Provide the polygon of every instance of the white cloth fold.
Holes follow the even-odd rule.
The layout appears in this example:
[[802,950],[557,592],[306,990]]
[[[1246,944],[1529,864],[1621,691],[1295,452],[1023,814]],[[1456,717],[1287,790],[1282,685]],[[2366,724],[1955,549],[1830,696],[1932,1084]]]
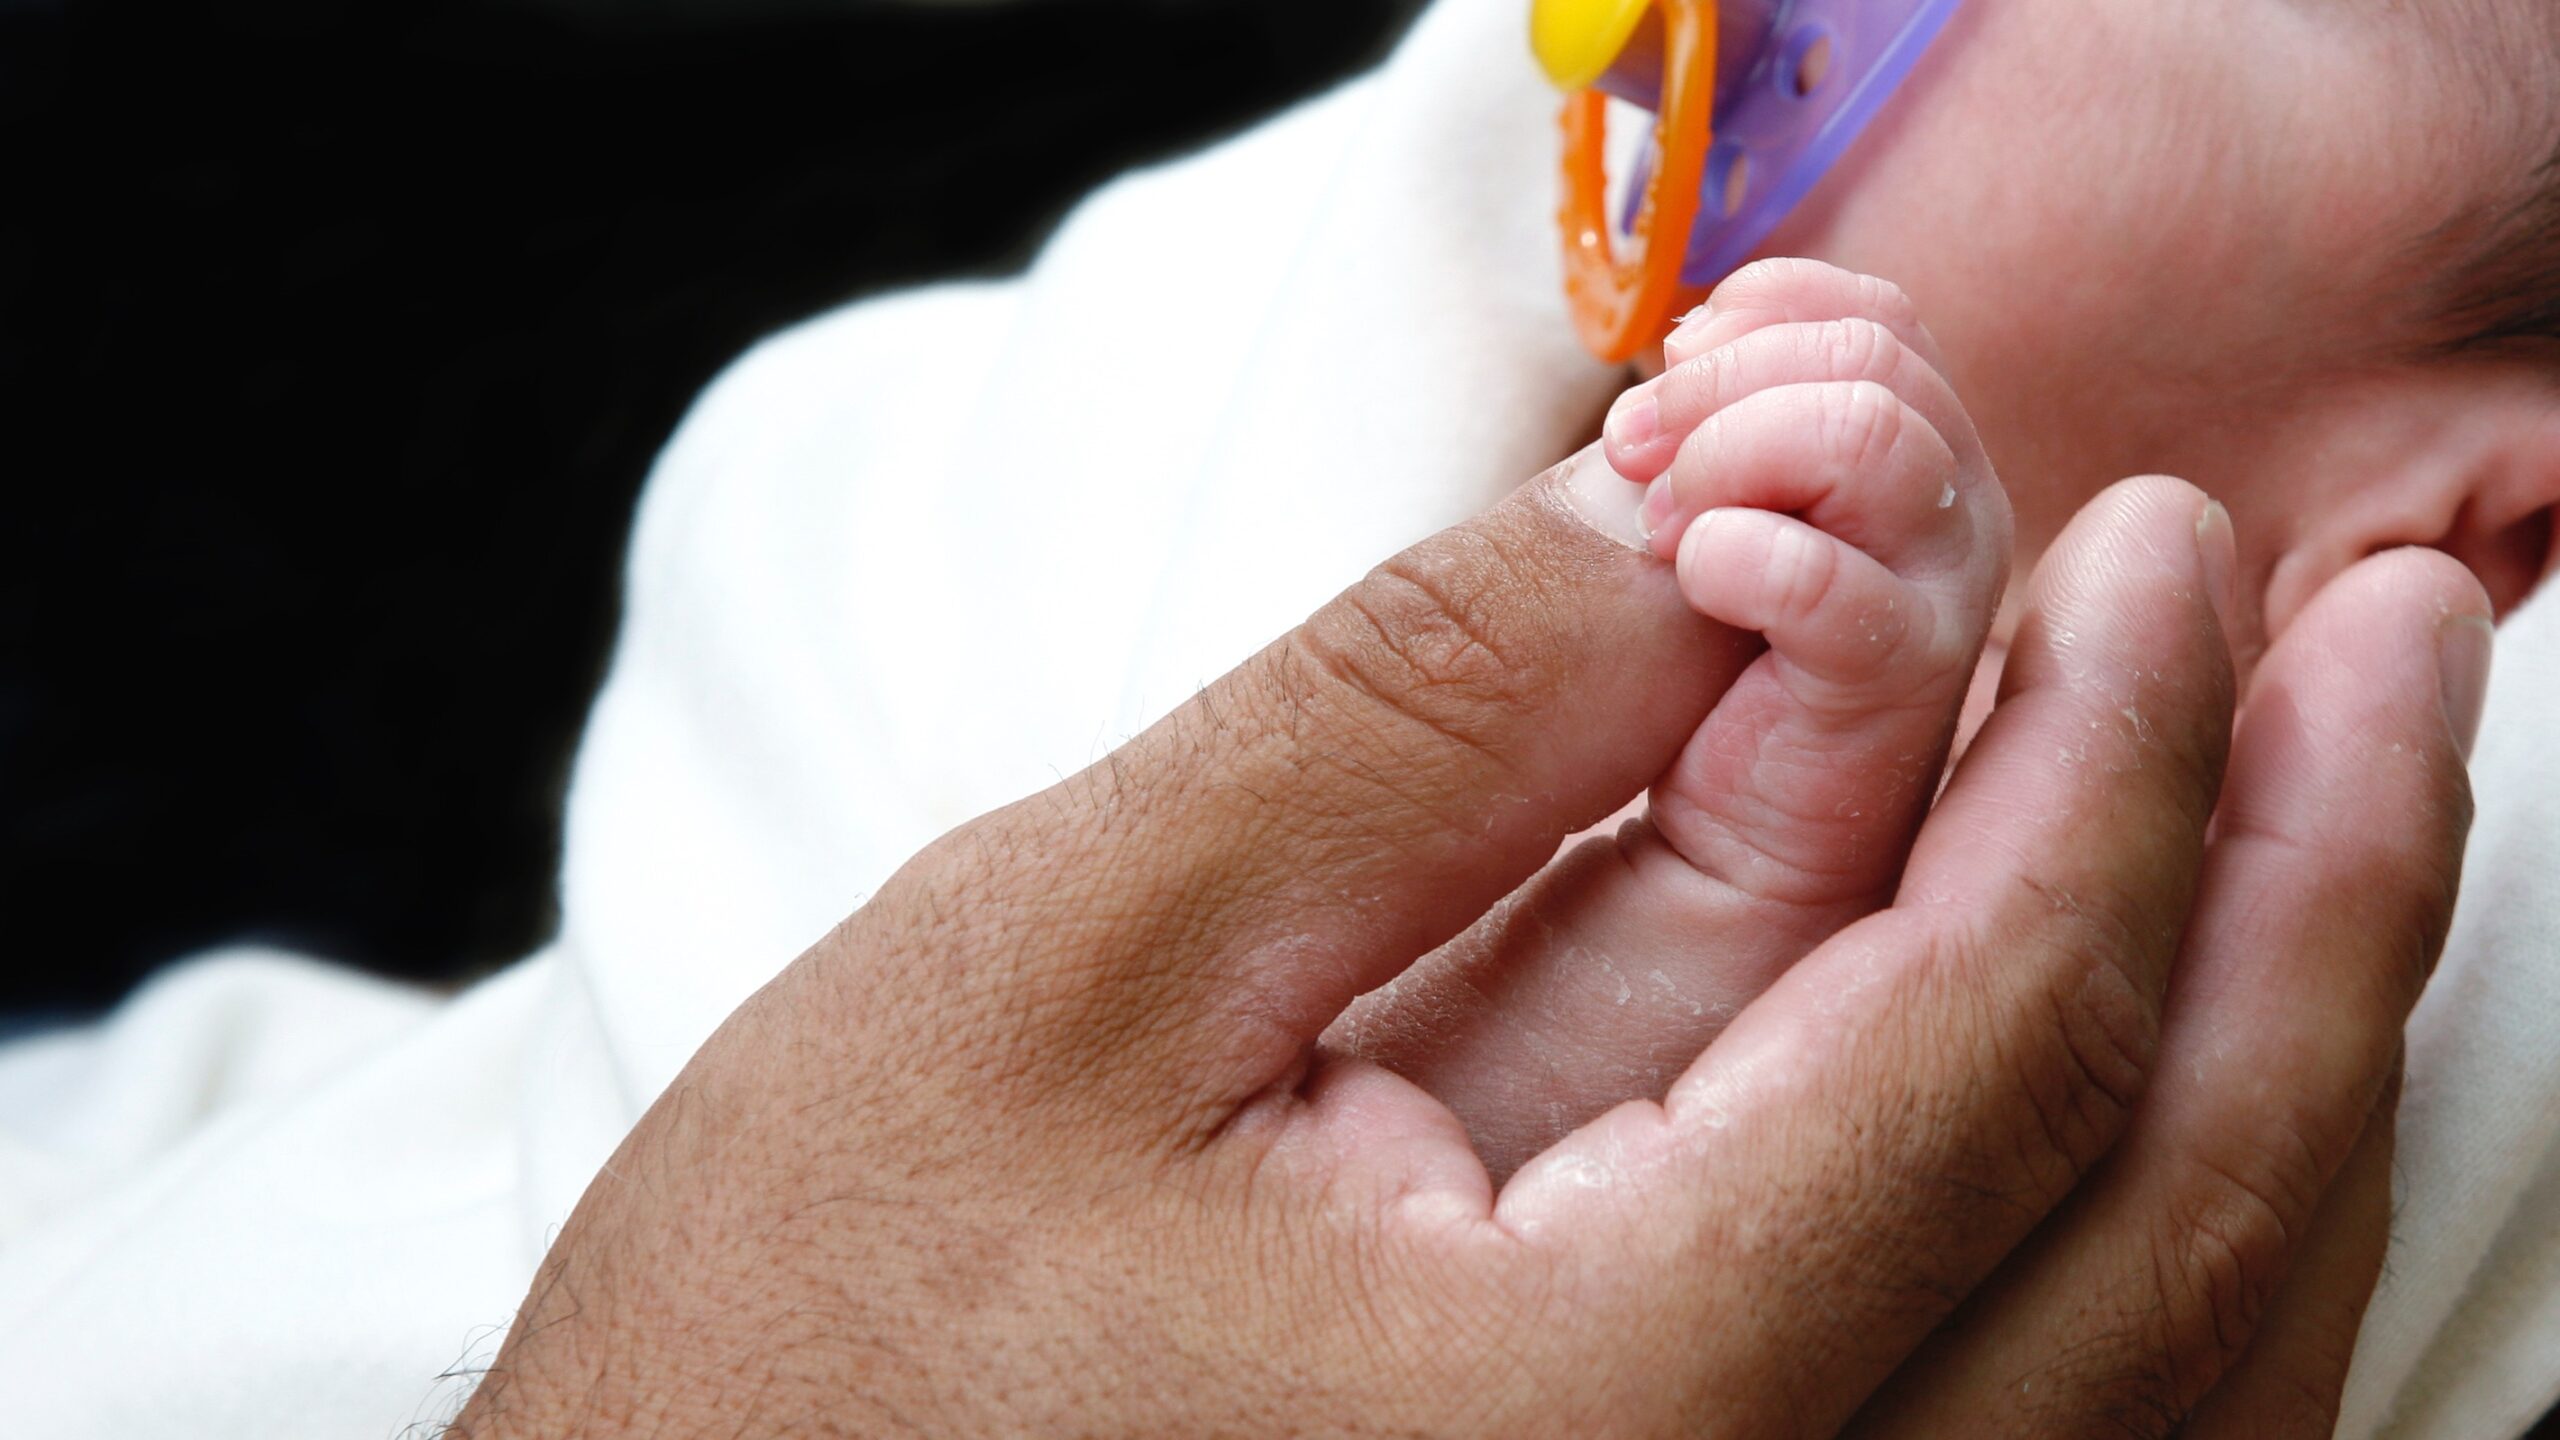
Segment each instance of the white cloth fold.
[[[1473,511],[1578,444],[1620,381],[1575,348],[1558,297],[1551,220],[1555,107],[1527,58],[1517,0],[1442,0],[1381,71],[1197,157],[1120,181],[1082,205],[1020,280],[939,288],[848,307],[758,346],[704,395],[658,465],[633,539],[626,627],[571,785],[562,935],[543,952],[450,1002],[270,955],[211,955],[169,974],[102,1024],[0,1048],[0,1384],[13,1433],[52,1436],[379,1434],[441,1416],[510,1315],[549,1236],[626,1129],[724,1015],[936,833],[1085,765],[1400,546]],[[2560,821],[2548,805],[2560,767],[2535,730],[2560,704],[2560,608],[2544,603],[2508,627],[2479,762],[2483,806],[2452,949],[2412,1032],[2395,1254],[2367,1330],[2344,1435],[2514,1434],[2560,1389],[2560,1031]]]

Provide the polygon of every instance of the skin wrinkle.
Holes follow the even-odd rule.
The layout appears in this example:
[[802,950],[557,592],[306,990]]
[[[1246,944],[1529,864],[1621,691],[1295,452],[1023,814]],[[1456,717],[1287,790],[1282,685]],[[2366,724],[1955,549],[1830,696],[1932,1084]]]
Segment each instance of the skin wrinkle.
[[[1374,663],[1356,658],[1353,645],[1329,638],[1321,643],[1293,642],[1273,664],[1290,677],[1284,684],[1295,709],[1305,709],[1317,693],[1356,697],[1369,708],[1363,737],[1383,751],[1395,748],[1386,738],[1401,726],[1417,727],[1458,745],[1474,759],[1497,763],[1489,743],[1450,719],[1425,712],[1434,707],[1402,704],[1389,698],[1393,684]],[[1416,834],[1470,836],[1480,828],[1471,815],[1460,815],[1430,793],[1446,787],[1442,774],[1425,772],[1422,785],[1388,776],[1365,757],[1342,745],[1309,749],[1293,747],[1291,758],[1301,763],[1320,760],[1361,781],[1386,800],[1385,813],[1403,817]],[[1365,809],[1355,818],[1346,810],[1319,811],[1319,819],[1343,821],[1345,839],[1356,839],[1376,824],[1379,812]],[[1367,627],[1381,634],[1389,623],[1364,597],[1351,601],[1351,609]],[[1414,664],[1414,655],[1389,647],[1408,677],[1436,686],[1435,672]],[[1446,771],[1460,764],[1455,756],[1443,756],[1435,769]],[[1339,729],[1339,713],[1328,713],[1328,726]],[[1327,705],[1328,712],[1340,712],[1340,705]]]

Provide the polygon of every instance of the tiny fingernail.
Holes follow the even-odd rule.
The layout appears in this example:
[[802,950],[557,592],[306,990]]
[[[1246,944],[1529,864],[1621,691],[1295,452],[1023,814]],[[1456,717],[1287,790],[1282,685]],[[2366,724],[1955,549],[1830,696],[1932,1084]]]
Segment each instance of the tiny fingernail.
[[1698,333],[1713,319],[1714,312],[1712,302],[1700,304],[1678,319],[1663,344],[1665,363],[1677,363],[1679,349],[1693,348]]
[[1645,490],[1639,513],[1639,523],[1648,545],[1667,521],[1673,500],[1670,477],[1666,475],[1653,480]]
[[2463,757],[2468,761],[2476,742],[2482,719],[2494,647],[2494,631],[2489,618],[2467,613],[2448,616],[2439,627],[2439,649],[2443,703],[2449,727]]
[[2237,562],[2235,533],[2228,511],[2219,501],[2209,500],[2196,522],[2200,566],[2209,601],[2227,637],[2231,634],[2237,602]]
[[1604,428],[1615,445],[1625,449],[1639,447],[1660,433],[1660,411],[1658,401],[1648,391],[1637,390],[1628,392],[1613,410]]
[[1678,551],[1683,565],[1694,563],[1694,552],[1706,544],[1715,528],[1729,519],[1731,512],[1725,509],[1719,508],[1705,511],[1692,521],[1681,536]]

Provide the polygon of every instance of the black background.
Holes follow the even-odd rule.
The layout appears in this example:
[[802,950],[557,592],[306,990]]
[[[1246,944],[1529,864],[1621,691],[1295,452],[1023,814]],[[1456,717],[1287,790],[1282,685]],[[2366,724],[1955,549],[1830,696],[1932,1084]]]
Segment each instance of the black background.
[[1382,56],[1419,0],[1030,0],[958,6],[855,0],[536,0],[471,4],[0,4],[0,494],[0,908],[0,1015],[94,1008],[166,958],[227,938],[264,938],[403,976],[460,977],[524,953],[549,931],[561,780],[615,626],[620,550],[637,485],[691,394],[756,336],[854,295],[937,275],[1016,268],[1072,198],[1119,169],[1236,127]]

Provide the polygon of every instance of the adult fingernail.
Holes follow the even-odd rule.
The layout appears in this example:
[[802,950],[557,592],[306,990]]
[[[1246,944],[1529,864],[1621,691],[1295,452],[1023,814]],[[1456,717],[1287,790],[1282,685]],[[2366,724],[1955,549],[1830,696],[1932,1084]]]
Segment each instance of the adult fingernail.
[[1659,403],[1648,390],[1640,389],[1627,392],[1613,408],[1603,429],[1613,445],[1623,450],[1639,447],[1659,434],[1661,429]]
[[2471,757],[2481,724],[2494,647],[2494,631],[2489,618],[2467,613],[2447,616],[2438,628],[2443,706],[2449,726],[2464,759]]
[[2196,531],[2200,566],[2208,598],[2227,639],[2232,636],[2237,600],[2237,562],[2235,533],[2229,513],[2219,501],[2209,500],[2198,517]]
[[1563,488],[1569,504],[1593,529],[1634,549],[1649,549],[1649,537],[1639,518],[1641,491],[1616,473],[1594,445],[1566,461]]

